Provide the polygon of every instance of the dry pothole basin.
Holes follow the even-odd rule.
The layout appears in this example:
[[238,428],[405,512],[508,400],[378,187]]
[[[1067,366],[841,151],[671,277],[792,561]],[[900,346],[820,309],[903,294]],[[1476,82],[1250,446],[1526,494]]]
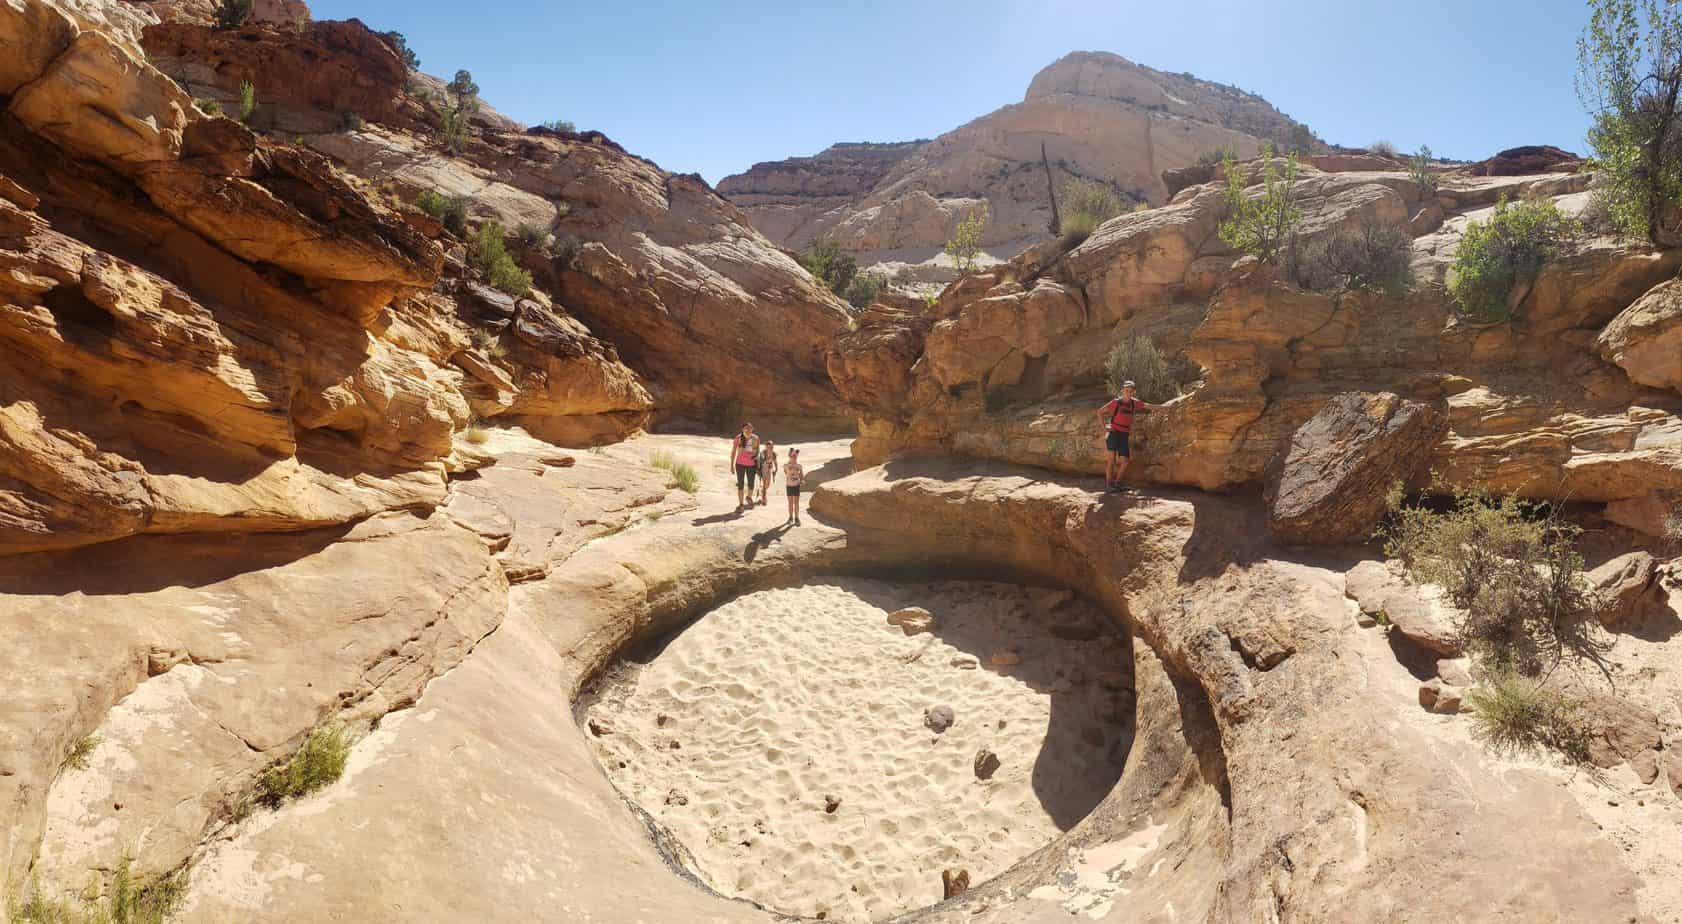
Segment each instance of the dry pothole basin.
[[708,888],[785,915],[833,921],[881,921],[940,902],[953,874],[978,886],[1062,837],[1116,786],[1134,738],[1133,656],[1130,638],[1097,607],[1067,591],[977,581],[886,581],[838,576],[745,593],[706,612],[675,633],[622,659],[579,698],[579,718],[595,756],[623,796],[644,816],[668,860]]

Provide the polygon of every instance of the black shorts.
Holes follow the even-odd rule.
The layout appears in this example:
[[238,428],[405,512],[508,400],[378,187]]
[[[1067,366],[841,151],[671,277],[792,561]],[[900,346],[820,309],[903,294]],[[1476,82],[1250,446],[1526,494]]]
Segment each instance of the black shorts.
[[752,490],[755,484],[758,469],[757,465],[748,465],[736,464],[736,477],[738,490],[746,489]]
[[1107,434],[1106,447],[1109,452],[1125,457],[1129,457],[1129,433],[1125,432],[1111,431]]
[[788,497],[798,497],[801,493],[801,486],[797,485],[790,485],[792,486],[787,486],[786,491]]

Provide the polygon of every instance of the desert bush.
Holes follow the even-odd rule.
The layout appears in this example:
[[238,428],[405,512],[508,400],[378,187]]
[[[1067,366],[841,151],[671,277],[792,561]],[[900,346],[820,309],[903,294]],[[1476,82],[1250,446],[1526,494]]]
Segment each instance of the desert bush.
[[557,237],[551,249],[551,259],[557,267],[564,270],[573,268],[584,244],[578,237],[569,234]]
[[1398,159],[1399,155],[1395,146],[1391,141],[1381,139],[1370,144],[1367,149],[1371,154],[1392,159]]
[[253,6],[253,0],[220,0],[214,14],[214,25],[216,29],[221,30],[236,29],[245,24],[251,13]]
[[982,250],[980,240],[988,218],[988,205],[984,202],[979,208],[971,212],[958,223],[953,236],[945,245],[944,252],[952,257],[960,274],[967,274],[975,270],[978,258]]
[[92,753],[102,741],[101,735],[91,734],[78,739],[64,758],[62,766],[67,769],[86,769],[89,763],[89,759]]
[[857,271],[857,262],[852,256],[842,252],[838,244],[830,239],[819,239],[813,243],[811,249],[797,259],[805,269],[837,295],[843,295]]
[[446,230],[459,237],[466,237],[467,200],[463,197],[447,197],[433,190],[425,190],[418,195],[415,201],[416,206],[441,222]]
[[574,123],[567,120],[550,120],[542,123],[543,127],[558,133],[575,133],[577,129]]
[[1294,248],[1289,258],[1292,274],[1298,285],[1314,291],[1343,291],[1366,288],[1394,295],[1404,294],[1411,281],[1412,240],[1403,229],[1369,220],[1353,231],[1344,231],[1301,248]]
[[507,355],[507,350],[498,332],[482,327],[472,329],[469,335],[474,347],[488,357],[494,360],[504,360]]
[[678,462],[670,451],[656,450],[650,454],[650,464],[655,468],[667,471],[672,477],[672,483],[686,493],[695,494],[699,487],[699,476],[691,464]]
[[1301,155],[1312,155],[1317,140],[1314,134],[1306,125],[1299,123],[1293,123],[1283,139],[1283,149],[1288,152]]
[[487,429],[479,422],[475,420],[469,425],[464,434],[464,439],[469,443],[477,445],[488,442],[490,435]]
[[417,55],[408,45],[404,34],[394,31],[384,32],[385,37],[389,40],[406,67],[410,71],[417,71],[421,65]]
[[547,254],[552,236],[546,228],[531,222],[523,222],[516,228],[515,239],[519,246],[526,250],[541,253]]
[[223,115],[223,110],[220,102],[214,99],[196,99],[194,102],[196,107],[207,116],[215,117],[219,117]]
[[309,733],[300,749],[287,760],[265,770],[258,780],[254,800],[257,804],[270,808],[277,808],[286,801],[312,793],[334,782],[342,775],[352,743],[342,725],[316,727]]
[[468,136],[468,119],[465,113],[450,108],[440,114],[440,123],[438,138],[440,144],[450,155],[459,155],[465,148]]
[[184,870],[177,870],[143,886],[136,883],[132,873],[132,859],[125,851],[114,872],[110,889],[100,897],[84,897],[75,903],[47,898],[36,884],[29,889],[29,898],[20,904],[9,904],[9,917],[19,924],[163,924],[185,897],[186,877]]
[[1607,647],[1597,620],[1598,601],[1583,574],[1583,560],[1574,547],[1580,530],[1557,514],[1511,496],[1496,498],[1477,492],[1458,492],[1446,511],[1402,504],[1401,486],[1397,484],[1390,496],[1391,515],[1381,530],[1387,555],[1402,560],[1413,581],[1438,584],[1460,611],[1457,633],[1471,657],[1491,670],[1533,676],[1567,657],[1599,663]]
[[841,295],[851,305],[856,308],[864,308],[871,304],[882,291],[889,287],[885,281],[875,274],[861,273],[855,275]]
[[364,125],[364,121],[358,112],[352,111],[346,111],[341,114],[341,126],[344,131],[349,132],[360,131]]
[[1061,224],[1061,239],[1064,249],[1071,249],[1082,242],[1105,221],[1122,213],[1123,201],[1113,188],[1105,184],[1082,178],[1071,178],[1065,183],[1062,194],[1064,213]]
[[1228,184],[1226,192],[1227,217],[1218,228],[1221,241],[1244,253],[1255,256],[1265,262],[1277,261],[1294,236],[1302,217],[1296,202],[1295,185],[1298,174],[1298,162],[1295,153],[1285,156],[1282,171],[1275,157],[1272,145],[1264,145],[1262,156],[1261,195],[1247,195],[1246,173],[1234,159],[1228,158],[1224,163]]
[[1229,145],[1216,148],[1200,150],[1194,162],[1199,166],[1213,167],[1226,161],[1237,159],[1237,151],[1235,147]]
[[1587,137],[1601,181],[1593,190],[1620,234],[1632,238],[1643,238],[1666,248],[1682,242],[1682,105],[1682,8],[1670,0],[1590,0],[1591,17],[1578,42],[1577,92],[1593,119]]
[[1429,147],[1422,145],[1408,160],[1408,170],[1409,176],[1425,196],[1435,196],[1439,187],[1439,178],[1430,168],[1432,160],[1432,153]]
[[1519,281],[1529,280],[1544,264],[1558,255],[1577,233],[1576,223],[1561,213],[1550,199],[1525,199],[1513,205],[1503,195],[1488,222],[1469,221],[1457,250],[1448,289],[1464,314],[1479,321],[1504,321],[1511,317],[1506,300]]
[[240,109],[239,120],[243,123],[249,123],[257,107],[254,84],[248,80],[242,82],[239,89],[240,101]]
[[523,297],[529,294],[532,280],[529,272],[519,267],[506,250],[505,234],[501,225],[495,221],[488,221],[481,226],[468,242],[467,261],[470,266],[481,272],[490,285],[511,295]]
[[1185,378],[1165,356],[1150,338],[1135,333],[1117,342],[1107,354],[1105,368],[1108,386],[1112,394],[1119,394],[1123,381],[1134,380],[1140,399],[1152,404],[1164,403],[1182,394]]
[[1496,753],[1512,755],[1539,755],[1554,751],[1578,766],[1590,766],[1589,735],[1579,716],[1580,702],[1535,680],[1508,672],[1488,677],[1467,694],[1464,705],[1470,715],[1473,734]]
[[1682,507],[1673,510],[1664,516],[1661,526],[1661,535],[1662,547],[1667,554],[1674,555],[1682,555]]

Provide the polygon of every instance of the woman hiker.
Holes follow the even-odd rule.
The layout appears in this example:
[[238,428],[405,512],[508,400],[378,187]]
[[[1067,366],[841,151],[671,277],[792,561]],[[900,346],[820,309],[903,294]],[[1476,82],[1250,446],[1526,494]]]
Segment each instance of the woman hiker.
[[1123,489],[1121,481],[1130,459],[1129,436],[1135,415],[1161,409],[1162,405],[1153,405],[1138,399],[1134,381],[1128,380],[1123,383],[1120,396],[1110,401],[1097,411],[1101,423],[1106,422],[1106,447],[1108,454],[1106,473],[1106,492],[1119,494]]
[[762,507],[767,504],[767,497],[770,483],[778,468],[778,463],[774,444],[772,440],[766,438],[758,454],[758,476],[760,480],[760,488],[759,503]]
[[791,522],[795,525],[800,525],[800,516],[799,505],[804,476],[803,468],[799,461],[799,450],[792,447],[789,451],[788,461],[784,467],[789,513],[787,522]]
[[731,460],[735,470],[738,494],[738,511],[752,504],[755,480],[758,469],[759,438],[755,435],[753,425],[749,423],[744,423],[741,430],[731,443]]

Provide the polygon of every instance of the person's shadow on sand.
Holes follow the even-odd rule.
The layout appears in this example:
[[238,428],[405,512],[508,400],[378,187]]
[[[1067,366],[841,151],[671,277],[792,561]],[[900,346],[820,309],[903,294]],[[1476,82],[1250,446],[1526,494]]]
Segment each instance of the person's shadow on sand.
[[743,559],[746,563],[754,561],[759,551],[774,542],[778,541],[793,526],[793,522],[786,522],[771,529],[760,532],[753,535],[744,550]]

